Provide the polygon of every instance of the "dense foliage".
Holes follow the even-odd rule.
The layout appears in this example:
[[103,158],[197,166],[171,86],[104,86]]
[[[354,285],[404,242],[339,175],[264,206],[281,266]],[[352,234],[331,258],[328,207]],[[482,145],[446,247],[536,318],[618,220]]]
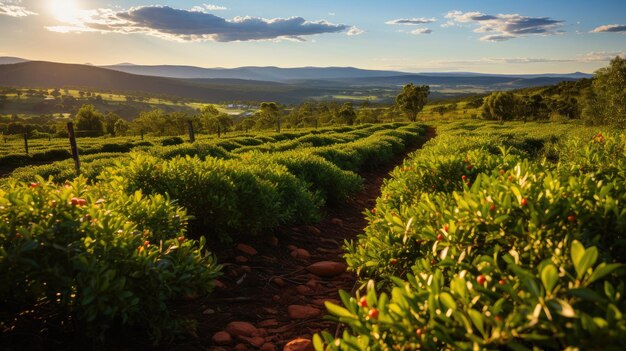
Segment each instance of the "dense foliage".
[[[590,134],[587,129],[555,135],[536,126],[511,130],[513,141],[498,133],[485,132],[476,124],[470,132],[462,131],[468,124],[438,128],[440,135],[394,171],[374,209],[369,212],[366,233],[347,246],[347,261],[363,280],[373,279],[362,299],[341,295],[345,307],[327,304],[330,313],[349,328],[336,341],[328,333],[316,338],[316,349],[346,350],[427,349],[588,349],[621,350],[626,339],[624,259],[626,252],[624,237],[626,223],[625,152],[626,134]],[[375,286],[386,292],[377,295]],[[568,137],[558,142],[558,135]],[[539,141],[544,148],[535,148]]]

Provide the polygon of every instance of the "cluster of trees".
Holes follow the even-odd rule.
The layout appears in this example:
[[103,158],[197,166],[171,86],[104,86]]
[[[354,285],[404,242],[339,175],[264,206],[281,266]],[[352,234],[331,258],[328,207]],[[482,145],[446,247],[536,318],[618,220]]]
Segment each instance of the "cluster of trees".
[[495,92],[486,97],[482,106],[482,114],[484,118],[501,121],[517,119],[525,121],[529,119],[544,120],[557,118],[574,119],[581,118],[590,124],[600,124],[626,127],[626,59],[617,57],[611,61],[609,66],[598,70],[595,74],[593,80],[583,79],[573,82],[565,82],[539,90],[535,89],[527,89],[516,92]]

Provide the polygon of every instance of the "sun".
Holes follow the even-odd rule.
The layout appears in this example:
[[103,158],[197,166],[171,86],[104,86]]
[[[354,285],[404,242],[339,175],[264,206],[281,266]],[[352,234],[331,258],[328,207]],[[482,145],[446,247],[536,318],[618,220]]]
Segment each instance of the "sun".
[[80,14],[80,10],[78,6],[76,1],[72,0],[48,0],[48,6],[54,18],[60,21],[65,22],[71,22],[76,21]]

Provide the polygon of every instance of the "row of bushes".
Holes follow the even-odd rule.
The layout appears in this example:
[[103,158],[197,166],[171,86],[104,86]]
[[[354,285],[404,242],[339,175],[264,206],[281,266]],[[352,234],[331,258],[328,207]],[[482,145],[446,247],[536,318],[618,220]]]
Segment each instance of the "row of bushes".
[[[29,176],[30,183],[9,179],[0,190],[0,270],[4,283],[0,288],[0,330],[18,330],[25,319],[38,320],[47,325],[63,325],[85,336],[103,338],[126,327],[133,327],[146,332],[156,341],[185,332],[190,326],[189,321],[181,320],[170,308],[173,301],[208,294],[220,269],[207,249],[202,233],[226,242],[282,225],[316,221],[324,202],[340,202],[358,190],[362,181],[360,176],[314,154],[315,148],[276,153],[252,152],[234,156],[220,146],[197,143],[188,145],[154,147],[154,155],[142,152],[85,156],[83,170],[91,179],[80,177],[59,185],[58,179]],[[400,138],[388,136],[376,136],[333,146],[347,150],[363,159],[373,158],[373,150],[380,150],[388,160],[405,143]],[[56,172],[60,169],[50,165],[50,169],[38,168],[39,172],[52,176],[72,178],[71,173]],[[402,134],[410,139],[423,132],[421,127],[406,127],[417,135]],[[193,235],[187,235],[187,229],[194,229]],[[212,245],[223,245],[212,239]],[[28,179],[28,171],[20,176]]]
[[375,207],[369,211],[366,233],[347,246],[346,260],[364,281],[372,278],[362,299],[342,293],[343,307],[327,303],[329,312],[349,328],[337,339],[327,333],[315,337],[316,350],[459,349],[507,349],[520,350],[543,349],[587,349],[620,350],[626,348],[626,313],[624,267],[626,222],[625,135],[596,135],[592,140],[575,138],[555,142],[563,146],[556,163],[529,155],[543,155],[534,141],[520,143],[522,149],[496,146],[501,135],[473,131],[463,137],[437,137],[394,171]]

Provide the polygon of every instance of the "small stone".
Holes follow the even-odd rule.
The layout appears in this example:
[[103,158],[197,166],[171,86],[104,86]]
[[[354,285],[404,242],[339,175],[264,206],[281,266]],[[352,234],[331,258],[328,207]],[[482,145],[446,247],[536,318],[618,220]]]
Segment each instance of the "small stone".
[[238,344],[237,344],[234,349],[236,351],[248,351],[248,347],[244,344],[242,343]]
[[219,280],[215,279],[213,282],[213,284],[217,289],[222,290],[226,289],[227,287],[224,283]]
[[250,246],[245,244],[238,244],[236,247],[236,249],[248,255],[253,256],[257,254],[258,252],[257,250]]
[[289,251],[293,251],[298,249],[298,247],[293,245],[288,245],[287,248]]
[[317,287],[317,280],[315,278],[311,278],[305,285],[312,289],[316,289]]
[[286,285],[285,281],[280,277],[277,277],[272,280],[276,285],[281,286],[281,287]]
[[305,339],[295,339],[286,344],[284,348],[283,347],[283,351],[315,351],[312,343],[311,340]]
[[235,259],[236,262],[239,263],[244,263],[248,262],[248,258],[247,258],[243,256],[236,256]]
[[273,301],[277,302],[282,298],[278,295],[274,295],[272,298]]
[[318,276],[323,277],[330,277],[338,275],[344,273],[346,270],[346,265],[342,263],[330,261],[322,261],[311,264],[307,268],[308,271]]
[[272,236],[270,239],[270,244],[273,246],[277,246],[279,242],[279,240],[276,236]]
[[215,312],[215,310],[209,308],[203,311],[204,316],[205,315],[208,315],[216,313]]
[[259,336],[251,337],[240,336],[239,338],[242,340],[247,342],[253,346],[255,346],[257,349],[265,343],[265,339],[264,338]]
[[255,336],[259,334],[258,329],[248,322],[237,321],[227,324],[226,331],[230,334],[234,336],[242,336],[251,337]]
[[321,232],[317,227],[313,226],[306,226],[305,228],[309,233],[317,236],[321,235]]
[[250,267],[246,265],[242,266],[240,268],[241,271],[246,272],[250,272],[252,271],[251,267]]
[[224,331],[220,331],[220,332],[215,333],[212,338],[212,340],[215,344],[222,345],[226,345],[231,343],[232,342],[232,338],[230,334],[229,333]]
[[343,225],[344,225],[342,220],[338,218],[333,218],[332,220],[331,218],[331,223],[338,226],[343,227]]
[[291,256],[297,259],[307,259],[311,257],[311,255],[307,250],[299,248],[299,249],[294,250],[291,252]]
[[312,292],[311,288],[305,285],[299,285],[294,289],[301,295],[307,295],[311,293],[313,293]]
[[316,317],[320,315],[320,310],[316,308],[308,306],[296,305],[292,305],[288,307],[288,314],[291,319],[304,319]]
[[270,343],[264,343],[260,349],[262,351],[276,351],[276,348],[274,344]]

